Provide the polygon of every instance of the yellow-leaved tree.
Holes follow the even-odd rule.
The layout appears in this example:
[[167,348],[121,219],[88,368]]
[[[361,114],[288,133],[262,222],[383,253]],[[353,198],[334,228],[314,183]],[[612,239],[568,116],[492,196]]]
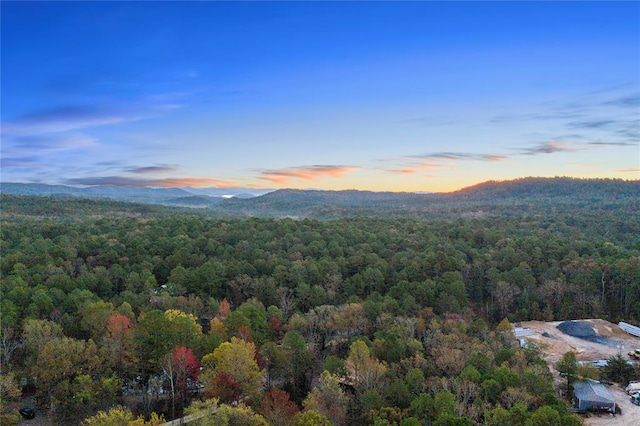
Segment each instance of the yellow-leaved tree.
[[338,376],[332,374],[325,370],[321,375],[317,384],[308,395],[303,403],[306,410],[314,410],[324,415],[335,425],[341,425],[345,423],[349,401],[349,397],[341,388]]
[[234,425],[253,426],[268,426],[269,424],[263,416],[254,412],[252,408],[241,403],[234,406],[223,404],[218,404],[218,399],[214,398],[208,400],[194,403],[186,410],[189,420],[189,424],[195,426],[230,426]]
[[263,388],[265,377],[265,371],[260,369],[255,359],[256,349],[254,344],[232,336],[231,342],[224,342],[210,354],[204,356],[202,360],[203,371],[202,380],[206,387],[207,396],[218,398],[223,402],[233,402],[258,401]]
[[357,391],[362,392],[372,389],[380,391],[382,387],[384,378],[387,368],[382,362],[372,357],[369,349],[365,342],[358,340],[350,346],[349,354],[345,362],[345,367],[347,374],[347,380],[352,382]]
[[130,410],[121,406],[116,406],[107,411],[100,411],[95,415],[86,419],[83,423],[83,426],[156,426],[165,423],[165,421],[163,417],[153,413],[149,421],[145,422],[143,418],[139,417],[135,418]]

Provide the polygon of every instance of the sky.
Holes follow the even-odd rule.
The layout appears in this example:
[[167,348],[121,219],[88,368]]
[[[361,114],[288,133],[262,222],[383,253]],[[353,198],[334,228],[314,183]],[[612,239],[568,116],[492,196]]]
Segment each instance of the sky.
[[308,188],[332,190],[413,191],[447,192],[489,180],[506,180],[531,176],[640,179],[640,2],[361,2],[126,2],[15,2],[2,0],[1,7],[1,163],[0,181],[76,185],[122,185],[168,187]]

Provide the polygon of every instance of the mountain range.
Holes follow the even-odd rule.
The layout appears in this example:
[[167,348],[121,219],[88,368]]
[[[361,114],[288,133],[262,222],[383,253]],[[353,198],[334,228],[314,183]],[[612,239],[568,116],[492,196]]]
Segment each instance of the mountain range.
[[8,182],[0,184],[0,193],[17,195],[54,196],[65,195],[86,198],[103,198],[118,201],[137,202],[141,203],[198,207],[213,205],[225,198],[235,197],[240,198],[250,198],[262,195],[274,190],[238,188],[162,188],[104,185],[81,187],[77,187],[61,185],[51,185],[36,183],[16,183]]
[[96,186],[81,188],[68,186],[22,183],[1,183],[0,193],[18,196],[34,196],[63,197],[73,199],[99,199],[178,207],[203,210],[214,215],[241,217],[263,217],[326,218],[362,215],[406,216],[443,215],[452,214],[465,216],[508,215],[516,213],[544,214],[545,208],[570,213],[585,209],[591,211],[630,208],[636,212],[640,211],[640,180],[600,179],[579,179],[563,177],[550,178],[525,178],[507,181],[490,181],[448,193],[373,192],[352,190],[336,191],[283,189],[277,190],[261,190],[242,188],[159,188],[116,186]]

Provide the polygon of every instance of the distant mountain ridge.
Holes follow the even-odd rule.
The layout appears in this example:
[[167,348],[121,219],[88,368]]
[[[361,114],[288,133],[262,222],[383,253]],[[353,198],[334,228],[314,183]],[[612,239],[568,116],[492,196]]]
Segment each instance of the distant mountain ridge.
[[92,198],[105,198],[117,201],[124,201],[154,204],[182,205],[179,200],[184,199],[185,205],[194,204],[195,199],[188,200],[192,197],[198,197],[199,205],[203,204],[212,205],[217,203],[220,198],[238,196],[245,198],[261,195],[268,191],[256,189],[255,194],[250,194],[246,188],[161,188],[105,185],[84,187],[76,187],[61,185],[51,185],[35,183],[16,183],[8,182],[0,184],[0,193],[16,195],[30,195],[41,196],[64,195]]
[[448,193],[431,193],[427,194],[359,191],[355,190],[335,191],[302,190],[282,189],[248,200],[230,199],[214,207],[217,211],[232,212],[245,216],[260,216],[329,217],[358,214],[395,215],[409,213],[421,215],[428,213],[457,213],[474,215],[503,214],[539,210],[546,207],[570,211],[577,208],[600,207],[623,204],[630,204],[640,210],[640,180],[630,181],[611,179],[579,179],[563,178],[525,178],[501,182],[490,181]]
[[583,179],[563,177],[545,178],[528,177],[519,179],[504,181],[486,181],[448,194],[454,197],[470,199],[476,198],[499,197],[523,198],[532,197],[557,197],[576,196],[587,197],[591,196],[609,198],[613,197],[640,196],[640,180],[602,179]]
[[[582,209],[630,208],[640,212],[640,180],[557,178],[525,178],[507,181],[488,181],[450,193],[375,192],[354,190],[334,191],[282,189],[255,195],[245,188],[207,188],[203,189],[181,188],[149,188],[105,186],[80,188],[57,185],[6,183],[0,185],[0,192],[14,195],[67,196],[203,209],[213,214],[240,217],[266,217],[325,218],[363,215],[402,216],[406,215],[453,214],[480,216],[491,214],[507,215],[517,213],[542,214],[546,208],[560,209],[569,213]],[[206,193],[222,195],[211,196]]]

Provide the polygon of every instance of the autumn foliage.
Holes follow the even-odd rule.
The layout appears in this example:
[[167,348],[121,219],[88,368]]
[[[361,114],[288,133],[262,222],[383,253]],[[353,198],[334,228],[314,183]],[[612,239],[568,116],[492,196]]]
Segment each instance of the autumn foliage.
[[180,346],[175,348],[172,354],[172,361],[176,367],[176,371],[183,372],[184,377],[196,379],[200,376],[200,364],[198,360],[194,355],[191,349]]
[[[198,396],[220,398],[212,425],[223,425],[222,419],[266,419],[275,424],[309,425],[334,424],[451,424],[542,424],[540,418],[554,419],[550,424],[575,425],[573,414],[557,396],[551,372],[535,347],[518,348],[511,323],[517,321],[604,317],[636,323],[640,320],[640,259],[637,241],[640,217],[629,213],[637,205],[639,185],[634,183],[635,193],[611,191],[618,199],[602,204],[551,203],[550,198],[503,204],[493,199],[474,204],[472,199],[429,215],[402,219],[400,210],[385,210],[393,214],[325,221],[309,219],[214,219],[204,214],[194,216],[133,206],[124,217],[123,206],[101,201],[13,198],[2,195],[2,223],[0,360],[5,388],[23,379],[33,388],[37,409],[48,410],[54,424],[76,424],[102,410],[107,421],[157,413],[175,417]],[[631,370],[622,358],[616,376],[626,380],[640,380],[640,369]],[[5,393],[2,410],[18,403]],[[131,412],[110,409],[124,403]],[[342,207],[326,213],[349,214]],[[606,185],[621,188],[621,181]]]
[[222,371],[215,375],[212,379],[207,382],[207,386],[205,392],[205,396],[208,398],[217,398],[224,403],[231,403],[239,400],[242,394],[239,384],[230,373]]
[[299,411],[298,407],[295,403],[291,401],[288,393],[279,389],[274,388],[265,393],[259,411],[271,424],[278,426],[283,426],[290,425],[293,418]]

